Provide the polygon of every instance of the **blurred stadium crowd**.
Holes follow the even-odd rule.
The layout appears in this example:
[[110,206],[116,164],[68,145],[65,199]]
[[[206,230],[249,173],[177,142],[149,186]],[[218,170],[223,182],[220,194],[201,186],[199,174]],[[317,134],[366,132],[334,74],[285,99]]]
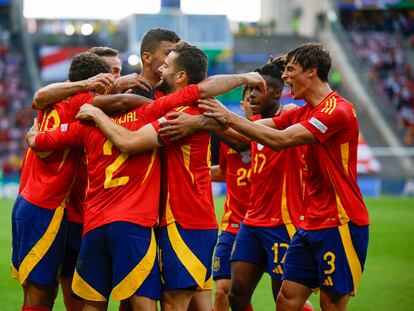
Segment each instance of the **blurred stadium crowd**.
[[0,26],[0,149],[2,169],[3,175],[8,176],[17,176],[19,172],[23,156],[26,149],[25,136],[27,130],[33,121],[31,103],[31,97],[27,90],[27,86],[24,83],[24,77],[21,75],[23,63],[23,55],[13,47],[13,43],[10,31]]
[[[340,19],[349,36],[349,40],[356,54],[365,68],[369,73],[371,79],[375,85],[376,90],[384,100],[383,105],[387,105],[392,108],[399,122],[393,126],[402,128],[402,139],[407,146],[414,146],[414,76],[412,64],[414,60],[414,10],[375,11],[361,10],[346,10],[341,12]],[[31,96],[25,75],[23,53],[16,40],[9,29],[10,23],[8,13],[3,10],[0,17],[1,21],[0,26],[0,176],[13,177],[18,176],[22,159],[26,148],[24,139],[26,131],[32,122]],[[53,35],[53,21],[44,21],[38,25],[34,43],[35,55],[39,55],[39,45],[52,42],[58,43],[62,45],[78,45],[80,39],[86,40],[82,36],[74,37],[62,35]],[[125,37],[119,35],[121,30],[113,25],[104,32],[97,32],[86,41],[94,45],[111,45],[117,49]],[[120,49],[121,57],[125,62],[125,73],[131,72],[131,68],[126,64],[126,50]],[[263,31],[246,32],[252,36],[261,36]],[[251,23],[248,28],[255,27],[264,28],[261,24]],[[213,68],[215,74],[220,72],[222,67]],[[340,83],[340,74],[336,80]],[[83,40],[80,45],[85,46]]]
[[350,41],[356,53],[369,73],[370,77],[374,83],[377,91],[382,97],[386,98],[385,104],[392,106],[398,116],[399,126],[405,130],[405,135],[404,140],[407,145],[414,145],[414,79],[413,68],[408,58],[414,53],[414,18],[403,12],[392,12],[384,11],[384,13],[371,14],[370,12],[359,12],[351,16],[345,16],[342,20],[344,26],[349,32]]

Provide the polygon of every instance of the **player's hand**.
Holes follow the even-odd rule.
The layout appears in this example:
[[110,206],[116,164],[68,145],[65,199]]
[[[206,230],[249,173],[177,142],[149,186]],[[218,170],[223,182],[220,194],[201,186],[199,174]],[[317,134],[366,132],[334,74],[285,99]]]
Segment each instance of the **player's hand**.
[[119,78],[115,80],[115,85],[114,89],[116,93],[125,92],[123,91],[128,91],[133,88],[136,87],[140,88],[148,92],[152,89],[152,86],[148,80],[141,76],[136,73],[131,73],[133,74],[126,75]]
[[221,102],[214,98],[210,98],[206,99],[199,99],[198,102],[198,107],[204,110],[205,110],[204,115],[208,117],[211,117],[217,120],[224,128],[228,128],[228,125],[231,113]]
[[191,115],[186,113],[180,112],[175,112],[168,114],[169,120],[161,121],[159,125],[161,128],[158,133],[161,137],[166,138],[171,142],[177,141],[193,133],[198,129],[199,121],[200,116],[196,115]]
[[93,90],[98,93],[101,94],[106,94],[110,93],[114,86],[114,83],[115,79],[113,75],[109,73],[101,73],[99,74],[94,76],[86,80],[88,90]]
[[32,126],[29,130],[26,135],[26,141],[29,147],[34,148],[35,148],[35,139],[37,134],[39,134],[39,126],[37,118],[34,118],[34,122]]
[[246,75],[247,82],[246,84],[253,87],[257,87],[261,92],[265,93],[267,92],[266,83],[262,76],[257,72],[252,72],[244,74]]
[[77,119],[84,120],[94,120],[98,117],[100,113],[102,113],[104,112],[100,109],[90,104],[85,104],[83,105],[82,105],[79,111],[76,116]]

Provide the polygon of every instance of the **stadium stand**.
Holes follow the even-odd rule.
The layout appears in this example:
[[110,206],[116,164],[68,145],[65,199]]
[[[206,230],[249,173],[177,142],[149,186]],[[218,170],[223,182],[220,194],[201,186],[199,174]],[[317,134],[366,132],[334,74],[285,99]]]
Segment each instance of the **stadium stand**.
[[[386,10],[364,11],[358,8],[346,9],[339,7],[333,8],[340,18],[334,26],[328,26],[329,12],[315,7],[314,18],[318,21],[305,27],[316,30],[311,36],[303,31],[310,8],[299,10],[295,7],[300,4],[283,4],[284,9],[291,8],[283,14],[292,13],[301,23],[296,30],[289,24],[284,26],[280,17],[275,24],[276,13],[269,22],[264,20],[257,23],[245,23],[231,24],[224,15],[211,16],[185,15],[173,9],[157,15],[133,14],[121,21],[101,20],[75,20],[25,19],[21,14],[23,1],[15,1],[16,14],[11,9],[3,10],[1,20],[10,23],[2,26],[6,40],[1,39],[0,72],[0,88],[13,82],[13,86],[0,94],[0,167],[4,169],[6,175],[15,175],[25,149],[24,132],[31,123],[30,98],[38,84],[45,74],[45,69],[54,69],[49,66],[43,67],[46,53],[52,51],[71,56],[67,49],[86,49],[94,45],[106,45],[119,49],[124,69],[123,74],[140,71],[139,64],[129,65],[127,60],[132,53],[137,54],[141,36],[147,28],[159,25],[176,30],[186,40],[202,47],[209,58],[209,74],[251,71],[266,62],[270,55],[277,56],[302,43],[309,41],[320,41],[335,54],[334,60],[339,61],[341,53],[345,54],[349,66],[339,66],[335,61],[330,80],[335,89],[355,103],[360,120],[361,131],[368,146],[388,148],[390,146],[399,147],[403,141],[412,146],[414,139],[413,81],[414,43],[412,10]],[[411,173],[400,162],[405,161],[392,156],[378,158],[381,164],[381,176],[388,178],[409,177]],[[241,91],[237,90],[220,97],[225,104],[237,111]],[[388,129],[382,129],[363,98],[371,100],[387,124]],[[94,26],[93,34],[86,36],[80,34],[80,28],[85,22]],[[323,37],[325,30],[340,44],[336,46]],[[386,130],[396,135],[396,142],[392,145],[393,138],[386,139]],[[43,84],[66,79],[65,75],[56,79],[44,79]],[[283,103],[292,101],[286,89],[282,98]],[[364,97],[355,98],[358,87],[363,88]],[[74,26],[74,33],[70,36],[66,32],[68,24]],[[361,83],[349,79],[349,70]],[[11,71],[5,80],[3,67]],[[269,5],[277,5],[270,1],[263,1]],[[386,49],[380,49],[386,43]],[[325,1],[332,3],[341,1]],[[21,25],[16,29],[15,24]]]
[[[0,170],[4,177],[18,177],[23,156],[26,149],[26,144],[24,139],[27,129],[32,122],[32,110],[30,106],[31,100],[25,84],[25,80],[21,75],[23,71],[23,56],[15,47],[15,38],[7,28],[7,23],[3,22],[0,26]],[[8,19],[4,16],[0,19],[4,21]]]
[[349,11],[342,12],[342,22],[348,31],[350,41],[352,45],[374,84],[376,90],[385,100],[383,104],[390,106],[395,112],[399,126],[404,130],[404,134],[403,141],[408,145],[414,145],[414,94],[413,73],[413,65],[410,61],[410,55],[413,51],[412,43],[414,30],[414,18],[405,12],[387,12],[373,14],[371,11],[358,11],[351,15]]

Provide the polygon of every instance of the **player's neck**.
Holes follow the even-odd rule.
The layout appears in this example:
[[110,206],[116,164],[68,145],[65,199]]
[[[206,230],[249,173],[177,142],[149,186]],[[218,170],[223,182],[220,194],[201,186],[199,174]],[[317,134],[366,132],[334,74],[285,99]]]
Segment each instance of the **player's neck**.
[[150,84],[154,87],[157,85],[160,80],[159,75],[155,75],[152,71],[148,69],[143,67],[141,72],[141,76],[143,77],[150,82]]
[[311,90],[310,88],[309,92],[304,100],[313,107],[315,107],[321,103],[332,91],[328,83],[317,83]]
[[261,113],[261,117],[262,119],[267,118],[272,118],[280,113],[281,106],[280,104],[274,105],[268,109],[262,112]]

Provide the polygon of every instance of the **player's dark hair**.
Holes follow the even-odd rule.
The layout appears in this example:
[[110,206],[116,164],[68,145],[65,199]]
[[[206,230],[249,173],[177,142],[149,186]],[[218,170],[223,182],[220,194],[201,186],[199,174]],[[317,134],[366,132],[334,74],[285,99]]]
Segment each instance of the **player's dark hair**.
[[204,80],[207,74],[208,59],[204,52],[195,46],[189,44],[184,41],[180,41],[173,46],[172,51],[178,54],[177,58],[174,61],[174,65],[177,71],[181,70],[187,72],[188,80],[189,84],[196,84]]
[[103,57],[117,57],[119,54],[119,52],[115,49],[108,47],[94,47],[90,49],[86,52],[97,54],[96,55]]
[[329,71],[331,67],[332,60],[328,51],[324,49],[322,45],[318,43],[306,43],[292,50],[287,54],[286,59],[286,63],[292,61],[298,64],[305,70],[315,67],[317,68],[317,74],[321,81],[328,82],[328,77]]
[[166,29],[157,28],[155,29],[151,29],[147,32],[144,35],[141,41],[141,45],[140,50],[141,55],[145,52],[147,52],[154,53],[158,46],[161,41],[166,41],[174,43],[180,42],[180,38],[174,31]]
[[105,62],[103,58],[93,53],[84,52],[74,56],[69,69],[69,81],[74,82],[78,81],[85,80],[96,75],[100,73],[111,73],[109,65]]
[[284,56],[273,59],[272,59],[262,67],[255,70],[257,72],[262,76],[268,76],[277,81],[282,88],[284,85],[284,81],[282,78],[285,66],[285,60]]

